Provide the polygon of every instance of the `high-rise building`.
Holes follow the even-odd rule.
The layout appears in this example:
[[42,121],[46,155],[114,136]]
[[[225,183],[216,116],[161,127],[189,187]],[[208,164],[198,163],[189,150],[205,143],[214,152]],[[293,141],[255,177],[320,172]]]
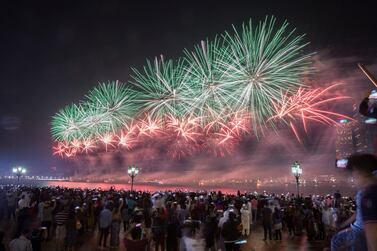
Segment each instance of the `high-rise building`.
[[338,125],[336,127],[336,131],[337,135],[336,140],[336,159],[341,159],[349,157],[354,151],[353,133],[352,126],[352,122],[348,120],[344,119],[339,121]]
[[354,104],[353,107],[353,117],[354,121],[352,121],[354,152],[355,153],[362,153],[369,152],[367,143],[366,130],[365,118],[360,114],[358,110],[358,106]]
[[365,136],[366,148],[367,148],[366,152],[371,153],[377,154],[377,121],[373,123],[364,123]]
[[355,153],[376,153],[377,149],[377,121],[373,121],[359,114],[358,108],[355,104],[353,107],[353,121],[345,119],[340,120],[336,128],[337,137],[336,138],[336,159],[341,159],[346,158]]

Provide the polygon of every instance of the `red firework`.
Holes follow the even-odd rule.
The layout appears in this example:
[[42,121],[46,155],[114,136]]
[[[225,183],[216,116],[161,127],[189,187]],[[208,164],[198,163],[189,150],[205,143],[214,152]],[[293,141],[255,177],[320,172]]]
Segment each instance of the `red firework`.
[[325,106],[335,101],[349,99],[352,97],[346,96],[327,97],[326,92],[342,84],[334,84],[324,89],[320,88],[314,89],[309,89],[301,88],[294,94],[290,96],[287,92],[284,96],[283,94],[280,102],[274,104],[276,115],[272,116],[269,120],[273,119],[274,120],[279,119],[289,124],[296,137],[299,142],[301,141],[294,122],[301,121],[304,130],[307,134],[307,125],[309,121],[332,125],[337,124],[340,118],[346,118],[350,120],[354,120],[352,118],[342,114],[326,110],[320,107]]
[[138,138],[138,127],[132,122],[130,125],[125,127],[120,133],[121,134],[116,136],[118,139],[118,146],[123,147],[124,147],[128,150],[132,149],[137,143],[138,141],[137,136]]
[[82,152],[88,153],[89,152],[93,151],[96,147],[95,141],[92,139],[87,138],[89,139],[84,139],[82,142]]
[[142,119],[139,121],[137,126],[138,128],[138,136],[140,137],[145,136],[149,137],[153,137],[157,136],[161,134],[163,130],[162,123],[161,119],[155,118],[150,117],[152,116],[146,116],[146,118]]
[[107,152],[108,151],[108,147],[110,146],[114,148],[115,148],[114,142],[115,143],[114,135],[110,133],[108,133],[101,136],[100,136],[99,140],[102,142],[105,147],[105,151]]

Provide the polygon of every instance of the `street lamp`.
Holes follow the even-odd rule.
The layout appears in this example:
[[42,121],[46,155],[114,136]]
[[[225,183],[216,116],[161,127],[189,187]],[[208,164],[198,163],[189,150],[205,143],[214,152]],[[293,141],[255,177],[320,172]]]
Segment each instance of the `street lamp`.
[[19,166],[18,167],[14,167],[12,170],[12,171],[17,177],[19,183],[19,181],[20,177],[24,174],[26,173],[26,168]]
[[296,161],[292,164],[291,169],[292,173],[294,176],[296,180],[297,192],[297,197],[299,197],[299,186],[300,182],[299,180],[302,173],[302,168],[301,170],[300,165],[298,161]]
[[133,188],[134,178],[138,175],[139,171],[138,167],[134,166],[130,166],[129,168],[128,166],[128,174],[131,178],[131,191],[133,191]]

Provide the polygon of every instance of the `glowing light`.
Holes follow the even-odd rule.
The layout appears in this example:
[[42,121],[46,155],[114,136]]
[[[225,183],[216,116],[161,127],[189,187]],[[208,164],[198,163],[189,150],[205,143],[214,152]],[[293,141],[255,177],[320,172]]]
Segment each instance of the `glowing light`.
[[367,118],[365,121],[366,124],[376,124],[377,123],[377,119],[373,118]]

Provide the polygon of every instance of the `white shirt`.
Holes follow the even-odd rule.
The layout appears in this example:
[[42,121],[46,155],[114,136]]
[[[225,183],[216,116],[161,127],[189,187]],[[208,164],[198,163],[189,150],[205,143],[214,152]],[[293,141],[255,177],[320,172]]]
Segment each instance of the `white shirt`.
[[25,199],[20,199],[18,203],[19,209],[26,208],[29,206],[27,200]]
[[325,209],[327,210],[323,210],[322,213],[322,221],[324,225],[330,226],[331,222],[331,213],[329,209]]

